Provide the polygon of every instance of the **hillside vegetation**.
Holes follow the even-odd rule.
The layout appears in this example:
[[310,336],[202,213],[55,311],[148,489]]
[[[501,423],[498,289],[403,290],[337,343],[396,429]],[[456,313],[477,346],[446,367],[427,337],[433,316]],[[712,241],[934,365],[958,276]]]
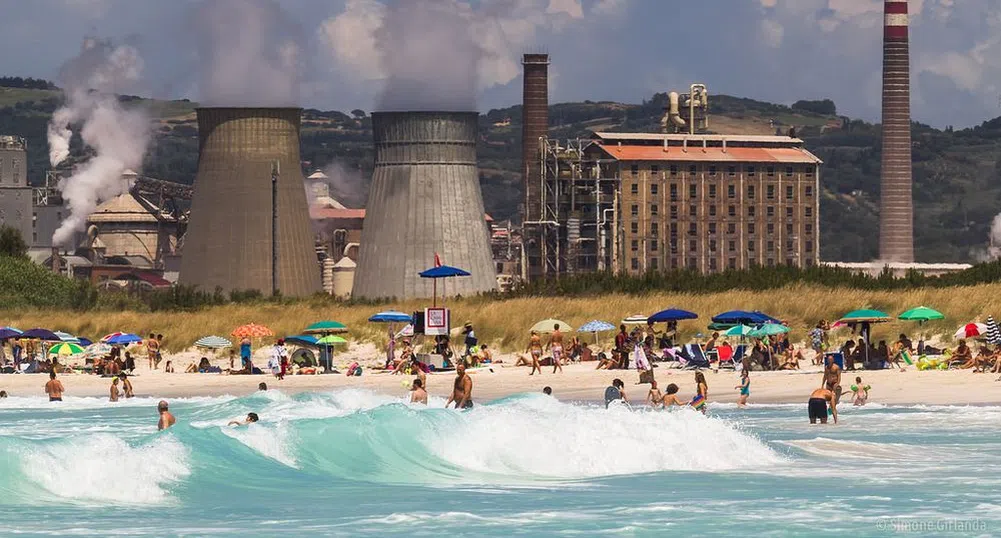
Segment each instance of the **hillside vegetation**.
[[[836,105],[829,100],[800,101],[788,106],[722,95],[710,96],[710,129],[715,132],[738,134],[787,133],[791,127],[825,163],[821,175],[821,255],[824,260],[866,261],[878,255],[879,174],[881,154],[879,126],[837,115]],[[925,262],[966,262],[979,260],[985,252],[991,220],[1001,209],[1001,117],[966,130],[938,129],[914,123],[914,184],[916,257]],[[307,171],[339,162],[343,175],[333,186],[334,195],[355,206],[363,206],[372,165],[371,118],[362,111],[343,112],[306,109],[303,118],[301,153]],[[523,191],[519,182],[521,106],[492,110],[481,116],[480,170],[486,210],[497,219],[516,218]],[[148,152],[143,172],[148,175],[186,183],[193,182],[197,163],[197,127],[193,111],[196,104],[186,101],[156,101],[123,95],[127,106],[145,106],[155,120],[156,137]],[[550,111],[551,135],[557,137],[586,137],[593,130],[658,131],[667,94],[656,94],[642,103],[590,102],[553,104]],[[0,88],[0,133],[21,135],[29,140],[29,170],[32,181],[40,184],[47,168],[46,123],[62,97],[53,89]],[[73,155],[82,155],[79,138],[73,141]]]

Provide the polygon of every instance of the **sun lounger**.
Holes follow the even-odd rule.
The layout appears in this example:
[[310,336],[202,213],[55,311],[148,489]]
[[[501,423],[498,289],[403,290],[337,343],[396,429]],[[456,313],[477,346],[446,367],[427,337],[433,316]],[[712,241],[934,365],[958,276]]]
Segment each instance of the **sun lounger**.
[[681,355],[682,359],[682,365],[684,369],[710,368],[710,364],[703,349],[700,344],[687,344],[682,349]]

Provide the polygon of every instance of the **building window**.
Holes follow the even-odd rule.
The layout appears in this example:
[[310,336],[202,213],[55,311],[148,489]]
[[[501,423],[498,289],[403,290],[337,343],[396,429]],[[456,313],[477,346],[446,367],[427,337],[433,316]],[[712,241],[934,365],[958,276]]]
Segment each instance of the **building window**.
[[709,243],[709,248],[710,252],[716,252],[717,248],[717,244],[716,240],[710,240]]
[[676,257],[672,257],[671,260],[671,268],[673,269],[677,269],[678,267],[678,258]]
[[728,242],[728,251],[733,252],[736,250],[736,242],[731,240],[731,241]]
[[697,186],[693,184],[689,186],[689,198],[692,199],[696,199],[697,197]]
[[677,252],[677,242],[675,239],[671,239],[670,244],[670,250],[672,254],[676,254]]
[[748,223],[747,226],[748,234],[750,235],[754,235],[756,230],[755,225],[755,223]]
[[709,175],[713,177],[717,176],[716,175],[716,172],[717,170],[715,165],[710,165],[709,168]]
[[670,218],[675,219],[679,218],[678,217],[677,205],[671,205],[670,208]]
[[631,250],[634,251],[638,251],[639,247],[639,241],[637,240],[632,240],[631,243]]
[[639,262],[638,258],[632,258],[631,263],[632,269],[635,270],[639,270]]
[[657,270],[659,269],[658,262],[659,262],[658,258],[651,258],[650,261],[650,269],[653,270]]
[[747,210],[748,216],[749,217],[755,217],[756,215],[756,207],[754,206],[748,206],[748,212]]
[[728,266],[730,270],[735,270],[736,268],[736,258],[732,257],[728,259]]
[[805,196],[808,197],[812,197],[813,195],[813,187],[811,186],[806,186],[805,189]]
[[653,203],[650,207],[650,211],[651,215],[655,216],[658,215],[658,205],[654,204]]
[[767,244],[767,251],[771,252],[772,251],[774,250],[774,242],[772,241],[768,241]]
[[774,234],[774,224],[772,223],[768,223],[766,227],[766,232],[769,236]]
[[631,233],[636,234],[638,234],[638,223],[636,222],[632,222],[631,225]]
[[736,223],[730,222],[732,223],[728,223],[727,228],[727,233],[732,235],[736,233]]
[[677,201],[678,199],[678,191],[677,184],[671,182],[670,187],[670,193],[671,201]]
[[714,205],[710,205],[709,208],[709,216],[714,217],[716,216],[716,206]]
[[650,175],[655,178],[659,176],[660,171],[658,165],[651,165],[650,168]]
[[670,177],[671,176],[676,176],[677,174],[677,165],[670,165],[669,170]]
[[728,176],[735,176],[736,172],[736,170],[735,166],[729,166],[728,169]]
[[809,223],[806,223],[804,227],[804,231],[806,235],[811,235],[813,231],[813,225]]
[[736,186],[731,184],[732,185],[728,185],[728,198],[733,199],[737,198],[736,197]]
[[37,243],[38,239],[38,235],[37,232],[33,232],[32,236],[33,240],[33,243]]
[[793,233],[793,226],[791,223],[787,223],[789,224],[786,224],[786,234],[788,235],[792,235]]
[[766,169],[767,176],[771,177],[775,175],[775,168],[772,166],[767,166]]
[[772,258],[768,258],[767,261],[767,266],[770,267],[774,267],[775,265],[774,259]]
[[697,243],[695,240],[691,240],[689,244],[689,250],[693,252],[697,251]]
[[689,175],[692,176],[696,175],[697,171],[697,166],[695,165],[690,165],[689,168]]
[[697,224],[693,222],[689,224],[689,228],[688,235],[693,236],[697,235]]
[[710,268],[709,266],[710,271],[715,271],[718,269],[717,264],[717,259],[715,258],[710,258],[709,263]]
[[794,266],[794,262],[793,258],[787,258],[786,263],[789,266]]
[[770,218],[775,216],[774,215],[774,206],[767,206],[766,211],[766,216]]
[[747,249],[750,253],[755,251],[755,243],[752,239],[747,242]]
[[659,188],[657,183],[654,183],[650,185],[651,196],[652,195],[657,195],[658,193]]
[[748,166],[746,169],[746,174],[751,177],[755,176],[756,172],[754,166]]
[[768,185],[766,189],[766,198],[770,200],[770,199],[774,199],[775,195],[775,190],[774,185]]
[[714,183],[713,185],[709,185],[709,197],[711,198],[715,198],[717,193],[716,185]]
[[789,200],[793,200],[794,198],[794,188],[791,186],[787,186],[786,189],[786,199]]
[[639,166],[634,164],[630,166],[630,171],[632,176],[638,176],[639,172]]
[[688,268],[691,270],[696,270],[697,268],[697,262],[696,258],[689,258],[688,261]]
[[809,206],[804,209],[804,213],[805,217],[809,218],[812,217],[812,207],[809,207]]
[[651,241],[649,244],[651,253],[652,252],[657,252],[658,250],[658,242],[656,241]]
[[789,240],[787,240],[786,243],[786,250],[789,251],[793,251],[793,241]]
[[689,216],[695,218],[693,217],[697,217],[697,206],[695,205],[691,205],[689,209]]
[[639,187],[638,183],[632,183],[630,187],[631,193],[635,195],[638,194]]
[[736,215],[736,207],[735,205],[731,205],[729,206],[728,207],[728,216],[733,217],[737,216]]
[[808,239],[805,243],[805,249],[807,253],[812,253],[813,249],[813,241]]
[[786,217],[788,218],[792,218],[793,216],[793,208],[791,207],[786,207]]
[[708,230],[710,235],[715,235],[717,232],[717,224],[714,222],[710,222],[712,223],[708,223]]
[[809,167],[809,165],[806,169],[806,173],[807,177],[811,177],[814,175],[814,171],[813,167]]
[[755,200],[755,188],[752,184],[747,187],[747,198],[751,200]]
[[652,222],[650,226],[651,226],[650,231],[651,235],[656,236],[659,234],[659,224],[656,222]]
[[631,207],[631,214],[633,217],[637,217],[639,213],[639,209],[638,205],[634,204]]
[[791,166],[787,166],[785,169],[785,174],[787,177],[791,177],[793,174],[793,167]]

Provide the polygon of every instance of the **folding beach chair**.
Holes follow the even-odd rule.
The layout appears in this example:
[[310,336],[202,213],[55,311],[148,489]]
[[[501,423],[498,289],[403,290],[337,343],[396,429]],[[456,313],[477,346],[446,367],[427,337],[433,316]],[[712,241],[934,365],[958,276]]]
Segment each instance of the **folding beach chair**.
[[684,369],[710,368],[710,364],[701,345],[699,344],[689,344],[683,347],[682,356],[684,360],[683,365]]
[[736,359],[737,351],[740,347],[739,345],[738,348],[729,348],[725,347],[717,348],[717,352],[719,357],[719,361],[718,368],[731,368],[736,369]]

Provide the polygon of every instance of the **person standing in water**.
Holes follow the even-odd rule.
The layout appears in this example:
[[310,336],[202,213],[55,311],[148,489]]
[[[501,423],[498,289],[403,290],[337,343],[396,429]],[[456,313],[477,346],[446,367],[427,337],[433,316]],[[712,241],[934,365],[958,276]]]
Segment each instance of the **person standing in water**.
[[697,393],[690,403],[693,408],[700,411],[705,414],[707,410],[708,394],[708,388],[706,380],[703,373],[698,370],[695,374],[695,380],[697,387]]
[[419,403],[427,405],[428,394],[424,388],[422,382],[419,378],[413,380],[410,401],[410,403]]
[[562,373],[562,360],[564,355],[563,336],[559,324],[555,324],[553,333],[551,334],[547,349],[551,351],[553,362],[553,373],[555,374],[558,370]]
[[857,376],[855,380],[855,384],[851,387],[854,393],[854,399],[853,406],[863,406],[867,403],[870,386],[866,385],[863,385],[862,378]]
[[663,395],[658,387],[656,380],[651,380],[651,387],[648,393],[647,401],[655,408],[663,404]]
[[617,401],[628,404],[628,400],[624,391],[624,383],[621,379],[615,378],[610,386],[605,389],[604,397],[606,406],[606,410],[612,402]]
[[159,421],[158,422],[158,430],[162,431],[172,426],[176,423],[176,418],[168,411],[168,402],[162,399],[158,404]]
[[119,374],[119,378],[122,382],[122,387],[125,398],[131,398],[135,396],[132,384],[127,375],[124,372]]
[[110,394],[109,401],[113,402],[117,402],[121,394],[119,387],[119,378],[114,376],[110,389]]
[[537,369],[541,376],[542,375],[540,360],[543,350],[540,337],[535,331],[531,331],[530,340],[526,352],[530,354],[531,358],[531,363],[532,369],[529,375],[534,375]]
[[49,402],[62,401],[62,395],[65,389],[61,381],[57,380],[55,371],[49,373],[50,380],[45,385],[44,389],[49,398]]
[[454,401],[456,409],[469,409],[473,407],[473,403],[471,399],[472,383],[470,376],[466,372],[466,368],[463,362],[459,362],[456,367],[456,371],[457,375],[454,382],[453,393],[445,404],[446,409]]
[[740,390],[738,404],[739,407],[746,407],[747,402],[749,395],[749,384],[750,386],[749,373],[747,370],[743,370],[741,376],[741,384],[735,387],[735,388]]
[[840,367],[835,361],[833,357],[829,355],[825,357],[825,366],[821,388],[825,388],[833,392],[837,400],[840,400],[842,389],[840,384],[842,371]]
[[835,393],[827,388],[822,387],[812,392],[808,401],[808,413],[811,424],[816,424],[818,420],[822,424],[827,424],[828,415],[827,406],[830,402],[830,407],[833,418],[835,424],[837,424],[838,418],[836,406],[837,400]]

